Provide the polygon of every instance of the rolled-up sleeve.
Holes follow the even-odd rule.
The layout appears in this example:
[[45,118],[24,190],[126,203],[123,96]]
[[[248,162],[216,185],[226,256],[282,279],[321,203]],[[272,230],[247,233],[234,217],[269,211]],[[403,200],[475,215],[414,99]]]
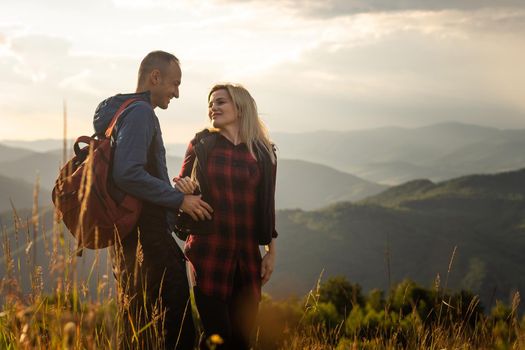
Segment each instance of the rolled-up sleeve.
[[183,201],[184,195],[166,182],[149,174],[145,169],[148,159],[148,153],[155,134],[155,124],[153,111],[147,106],[140,104],[136,105],[127,114],[121,122],[116,132],[116,146],[114,154],[112,175],[116,185],[123,191],[143,200],[159,205],[173,209],[178,209]]

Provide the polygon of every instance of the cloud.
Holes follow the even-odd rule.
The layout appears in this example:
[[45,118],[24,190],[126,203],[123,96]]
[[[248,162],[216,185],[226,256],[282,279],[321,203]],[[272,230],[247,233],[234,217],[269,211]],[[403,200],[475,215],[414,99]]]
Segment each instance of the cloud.
[[93,13],[112,7],[111,1],[105,0],[92,0],[88,2],[64,0],[46,0],[44,4],[38,0],[21,0],[14,3],[10,3],[7,7],[14,7],[19,6],[29,12],[31,12],[45,9],[53,11],[57,9],[61,10],[60,15],[65,16],[65,14],[69,12],[88,13]]
[[11,47],[12,51],[23,56],[41,55],[50,56],[61,56],[68,53],[71,46],[71,43],[63,38],[39,35],[29,35],[25,36],[19,36],[11,39]]
[[525,94],[525,72],[520,68],[525,56],[525,48],[521,44],[525,31],[494,32],[490,29],[494,21],[506,21],[516,16],[482,11],[466,19],[460,11],[447,11],[438,13],[386,14],[373,14],[363,15],[369,22],[369,32],[375,35],[336,44],[327,41],[308,51],[296,62],[291,62],[278,66],[256,77],[245,77],[261,99],[259,104],[270,124],[280,130],[347,129],[393,125],[416,126],[452,120],[503,127],[524,126],[525,103],[521,97]]
[[[32,0],[33,10],[29,11],[17,1],[0,14],[3,45],[0,38],[0,109],[10,120],[29,118],[25,125],[39,125],[38,116],[57,117],[56,125],[60,128],[62,100],[67,99],[73,135],[90,133],[93,110],[101,99],[119,92],[129,92],[134,89],[138,64],[147,51],[158,49],[174,52],[182,61],[183,75],[180,98],[168,111],[158,111],[166,140],[186,142],[206,120],[206,95],[210,86],[217,81],[234,81],[244,84],[254,95],[271,130],[351,129],[386,125],[414,126],[449,120],[488,124],[500,127],[524,126],[525,102],[525,71],[521,69],[525,56],[525,8],[513,8],[514,3],[502,1],[499,8],[488,8],[488,1],[466,1],[438,3],[405,1],[402,10],[394,10],[390,2],[328,1],[325,9],[342,15],[324,15],[322,9],[311,15],[304,14],[326,2],[259,0],[237,3],[230,0],[188,3],[159,0],[152,3],[133,0],[130,6],[122,0],[108,1],[88,9],[65,5],[64,12],[56,12],[61,0],[53,0],[51,8]],[[370,7],[359,12],[343,6],[352,5]],[[114,32],[108,35],[105,23],[114,22]],[[46,118],[47,132],[56,132]],[[87,15],[80,17],[74,15],[85,10]]]
[[[49,137],[49,132],[56,131],[51,120],[54,115],[56,127],[60,127],[62,100],[68,101],[71,129],[75,128],[74,134],[90,134],[92,114],[97,104],[104,98],[119,92],[131,92],[134,87],[137,64],[134,60],[119,56],[112,57],[72,54],[70,41],[64,38],[42,35],[21,35],[7,38],[9,54],[0,56],[0,108],[6,117],[13,119],[13,125],[42,125],[42,128],[37,128],[25,134],[40,134],[44,137]],[[8,129],[2,130],[2,134],[8,133]]]
[[62,80],[58,85],[61,89],[68,90],[75,90],[80,93],[91,95],[98,95],[99,91],[90,81],[93,75],[91,69],[86,69],[76,74],[68,77]]
[[[248,0],[249,3],[258,3],[269,4],[282,7],[299,14],[315,17],[322,17],[326,18],[368,13],[392,12],[407,11],[432,11],[455,10],[467,11],[488,8],[508,8],[521,9],[525,8],[525,3],[520,0],[501,0],[496,2],[491,0],[442,0],[438,1],[434,0],[328,0],[321,1],[315,0]],[[220,3],[245,3],[245,0],[216,0]]]
[[45,80],[50,76],[56,75],[65,68],[57,62],[67,55],[71,44],[67,41],[61,38],[38,35],[30,35],[26,36],[11,37],[9,48],[12,54],[16,59],[17,63],[12,67],[15,73],[21,77],[35,83]]

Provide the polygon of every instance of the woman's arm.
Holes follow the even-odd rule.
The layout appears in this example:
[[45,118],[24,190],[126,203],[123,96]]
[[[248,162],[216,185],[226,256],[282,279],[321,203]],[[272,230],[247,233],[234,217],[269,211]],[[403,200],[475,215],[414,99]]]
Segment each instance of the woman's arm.
[[180,175],[179,173],[179,178],[189,177],[191,174],[196,156],[195,151],[193,147],[193,139],[189,144],[186,151],[181,168]]
[[[211,220],[212,218],[211,214],[213,210],[210,205],[202,200],[200,195],[192,195],[193,191],[191,190],[192,184],[186,181],[186,178],[191,174],[196,156],[193,147],[193,140],[188,146],[179,177],[173,179],[179,191],[185,194],[183,202],[180,207],[181,210],[191,216],[193,220],[197,221],[206,219]],[[177,186],[178,181],[184,184],[187,188],[187,192],[183,187]]]
[[[273,272],[275,263],[276,253],[276,242],[277,232],[275,228],[275,194],[276,182],[277,162],[277,158],[275,162],[272,166],[272,179],[271,200],[271,219],[272,239],[269,245],[266,245],[265,248],[266,253],[262,260],[261,267],[261,271],[262,285],[268,282]],[[275,156],[275,146],[273,150]]]
[[176,188],[180,191],[185,194],[193,194],[196,188],[197,188],[197,184],[190,177],[195,159],[195,154],[192,140],[189,144],[187,148],[183,162],[179,176],[174,178],[173,179]]

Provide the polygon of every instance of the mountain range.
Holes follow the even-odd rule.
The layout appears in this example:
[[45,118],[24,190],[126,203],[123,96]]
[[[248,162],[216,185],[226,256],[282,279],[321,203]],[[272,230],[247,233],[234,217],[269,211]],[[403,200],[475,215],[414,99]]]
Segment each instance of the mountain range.
[[[277,208],[289,208],[316,209],[341,200],[358,200],[378,193],[387,187],[373,183],[347,173],[342,172],[323,165],[297,160],[280,159],[278,165],[276,204]],[[8,187],[19,188],[23,182],[26,187],[32,188],[33,184],[38,177],[41,188],[41,197],[43,201],[50,200],[50,190],[54,185],[63,156],[61,150],[56,150],[40,153],[24,150],[18,158],[0,162],[0,174],[2,178],[0,185],[0,212],[11,207],[8,196],[14,191],[8,191]],[[182,163],[182,158],[167,156],[168,167],[172,176],[177,175]],[[17,207],[22,208],[32,206],[32,196],[19,195],[17,201]],[[8,179],[13,179],[12,187],[8,183]],[[4,147],[9,150],[12,148]]]
[[21,148],[8,146],[3,144],[0,144],[0,162],[6,162],[22,158],[26,156],[28,156],[34,153],[35,151],[30,150],[26,148]]
[[355,175],[371,181],[387,184],[399,184],[413,179],[424,178],[438,181],[475,173],[493,173],[525,167],[525,130],[507,130],[456,123],[444,123],[424,127],[414,128],[386,127],[374,129],[351,131],[322,131],[307,133],[275,133],[271,135],[278,146],[280,157],[301,159],[326,165]]
[[13,206],[16,208],[32,208],[33,204],[33,199],[34,185],[31,184],[22,180],[9,178],[2,175],[0,175],[0,212],[11,210]]
[[355,203],[340,203],[315,211],[289,210],[279,211],[277,221],[279,229],[278,248],[279,256],[273,279],[267,287],[270,294],[284,296],[294,292],[300,295],[313,287],[321,272],[328,276],[343,275],[367,289],[376,288],[387,290],[393,284],[408,277],[429,288],[438,283],[441,288],[468,289],[479,294],[484,305],[492,305],[495,299],[508,301],[512,291],[525,291],[525,257],[523,250],[525,241],[525,169],[491,175],[472,175],[437,183],[427,180],[416,180],[388,189],[377,195]]
[[[416,128],[386,127],[371,129],[347,131],[321,131],[302,133],[287,133],[275,132],[270,133],[278,148],[278,157],[284,159],[298,159],[327,166],[359,177],[371,182],[392,185],[400,184],[418,178],[427,178],[433,181],[441,181],[464,175],[479,173],[495,173],[525,167],[525,130],[507,130],[452,122]],[[0,141],[7,146],[30,149],[34,151],[45,152],[62,147],[63,140],[15,141]],[[169,156],[182,157],[186,148],[186,143],[170,143],[165,145]]]
[[[386,290],[399,281],[409,278],[424,286],[455,290],[468,289],[480,295],[483,306],[490,307],[498,299],[508,302],[514,291],[525,291],[525,257],[523,250],[525,243],[525,169],[491,175],[473,175],[436,183],[429,180],[415,180],[388,189],[378,194],[357,202],[341,202],[311,212],[297,209],[278,210],[277,215],[277,261],[273,277],[263,290],[275,297],[302,296],[314,287],[321,274],[323,279],[336,275],[346,276],[350,281],[362,285],[365,291],[375,288]],[[43,208],[40,218],[40,232],[33,244],[26,244],[26,232],[32,232],[23,225],[31,225],[31,210],[20,210],[21,222],[17,239],[12,225],[13,215],[9,212],[0,215],[0,222],[10,243],[12,256],[23,262],[28,259],[24,256],[27,250],[36,264],[44,267],[44,274],[51,258],[43,249],[51,241],[52,211]],[[79,278],[86,278],[97,252],[87,251],[79,261]],[[106,251],[101,251],[100,262],[94,273],[100,276],[107,274]],[[5,274],[5,264],[0,261],[0,274]],[[74,244],[65,233],[65,244]],[[22,266],[23,276],[29,276],[28,269]],[[41,234],[47,228],[47,244]],[[88,288],[97,288],[92,282]],[[23,285],[28,289],[29,281]]]

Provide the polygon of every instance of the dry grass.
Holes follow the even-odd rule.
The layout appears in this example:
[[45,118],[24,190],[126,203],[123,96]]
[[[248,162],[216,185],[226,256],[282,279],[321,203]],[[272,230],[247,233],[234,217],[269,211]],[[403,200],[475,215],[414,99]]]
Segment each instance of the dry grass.
[[[141,333],[150,332],[163,342],[154,324],[141,324],[136,320],[124,319],[115,299],[117,294],[111,286],[111,268],[96,254],[86,280],[79,280],[77,267],[81,258],[76,257],[74,245],[64,238],[65,232],[56,215],[50,231],[44,226],[46,210],[38,207],[38,180],[35,189],[34,207],[29,218],[22,218],[13,208],[13,230],[2,229],[2,254],[6,272],[0,283],[0,296],[3,304],[0,313],[0,349],[117,349],[118,335],[126,321],[133,324],[134,335],[130,342],[138,341]],[[416,305],[413,310],[414,316],[409,324],[394,323],[388,331],[377,331],[364,337],[359,335],[361,330],[352,335],[345,331],[345,320],[329,327],[321,323],[311,323],[306,316],[317,313],[320,281],[304,300],[299,322],[291,327],[275,330],[281,333],[286,332],[278,346],[283,349],[511,349],[525,349],[525,336],[517,312],[520,301],[519,293],[515,294],[513,301],[505,318],[496,322],[487,317],[476,320],[475,328],[470,327],[469,313],[473,313],[479,300],[475,298],[466,308],[466,319],[452,322],[454,310],[444,295],[437,313],[439,321],[428,327],[416,315]],[[36,245],[43,245],[50,266],[40,266],[35,263]],[[91,296],[88,286],[93,278],[96,283],[96,292]],[[95,274],[103,263],[106,273],[102,275]],[[256,349],[270,348],[257,341]],[[23,285],[30,285],[29,292],[23,292]],[[162,312],[157,311],[158,317],[162,317]],[[121,304],[126,304],[126,300],[120,300]]]
[[[109,258],[102,262],[100,251],[96,250],[89,272],[79,277],[79,269],[85,262],[79,256],[79,250],[61,222],[59,211],[46,208],[39,208],[39,182],[37,178],[34,189],[32,214],[22,217],[13,206],[13,227],[2,227],[2,254],[5,273],[0,282],[0,298],[2,305],[0,312],[0,349],[99,349],[116,348],[123,340],[133,348],[144,348],[144,338],[154,339],[155,348],[160,348],[164,342],[157,326],[163,322],[162,306],[156,303],[150,315],[123,313],[129,305],[126,283],[117,283],[124,288],[114,288]],[[82,187],[78,194],[82,201],[80,216],[85,215],[86,202],[90,196],[91,171],[85,171],[82,175]],[[130,325],[131,333],[129,339],[120,337],[125,325]],[[49,230],[44,223],[52,213],[52,226]],[[46,255],[44,259],[37,259],[37,253]],[[38,265],[43,261],[48,261],[47,266]],[[89,287],[96,284],[95,292]],[[91,144],[90,155],[94,151]],[[105,269],[105,273],[100,275],[100,271]]]

